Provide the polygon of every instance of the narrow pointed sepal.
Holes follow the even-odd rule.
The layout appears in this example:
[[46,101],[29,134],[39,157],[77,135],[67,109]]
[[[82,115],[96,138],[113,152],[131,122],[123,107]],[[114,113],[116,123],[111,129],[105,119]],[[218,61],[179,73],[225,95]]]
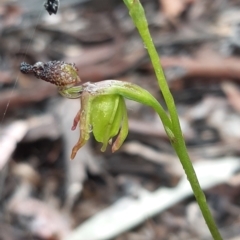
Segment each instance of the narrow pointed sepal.
[[72,129],[74,130],[80,119],[79,129],[80,127],[80,134],[78,142],[75,145],[72,150],[71,157],[71,159],[74,159],[79,149],[86,144],[90,137],[91,127],[91,121],[90,123],[91,115],[91,108],[92,96],[86,92],[82,94],[81,99],[81,108],[80,113],[77,113],[76,118],[75,116],[74,121]]

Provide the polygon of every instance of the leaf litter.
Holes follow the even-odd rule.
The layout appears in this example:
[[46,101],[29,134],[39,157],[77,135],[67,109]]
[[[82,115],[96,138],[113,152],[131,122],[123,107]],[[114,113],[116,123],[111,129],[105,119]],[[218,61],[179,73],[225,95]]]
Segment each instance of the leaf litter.
[[[0,125],[0,172],[1,200],[0,237],[4,239],[81,239],[86,240],[109,239],[124,240],[145,239],[208,239],[208,233],[205,229],[190,190],[169,144],[159,125],[160,123],[153,111],[147,107],[128,104],[130,123],[130,132],[125,146],[116,154],[98,152],[99,146],[93,143],[88,143],[75,160],[70,163],[68,155],[78,135],[70,130],[75,112],[79,107],[79,101],[63,99],[58,95],[55,87],[19,73],[19,65],[23,60],[31,64],[55,60],[75,63],[79,71],[79,75],[83,82],[116,79],[137,83],[152,93],[161,102],[161,94],[158,90],[152,68],[146,53],[121,1],[100,1],[61,1],[57,14],[49,16],[42,4],[28,0],[19,3],[6,1],[0,5],[0,14],[3,20],[1,28],[0,50],[1,54],[0,69],[0,112],[3,114],[9,101],[8,109]],[[143,0],[154,39],[161,57],[161,61],[164,68],[176,101],[188,147],[190,156],[196,167],[201,166],[199,177],[203,172],[202,184],[206,191],[207,198],[219,227],[225,239],[234,239],[240,236],[239,207],[239,150],[240,132],[239,101],[239,26],[240,22],[239,15],[240,4],[235,0],[193,1],[176,0],[171,2],[162,0],[148,1]],[[185,180],[187,189],[180,187]],[[42,17],[37,17],[42,9]],[[14,82],[18,78],[15,88]]]

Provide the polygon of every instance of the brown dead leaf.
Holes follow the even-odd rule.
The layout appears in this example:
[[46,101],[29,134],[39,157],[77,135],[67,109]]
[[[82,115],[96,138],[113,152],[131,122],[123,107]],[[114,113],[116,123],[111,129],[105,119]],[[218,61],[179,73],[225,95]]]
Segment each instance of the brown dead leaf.
[[[165,71],[168,69],[174,68],[182,70],[178,72],[181,74],[175,74],[171,79],[171,81],[176,80],[190,78],[192,79],[197,77],[202,79],[208,80],[213,78],[218,81],[222,81],[228,79],[233,79],[239,81],[240,77],[239,58],[235,57],[228,57],[224,58],[216,55],[217,56],[208,56],[202,57],[204,56],[192,58],[184,56],[178,57],[180,56],[162,57],[161,60],[161,64]],[[143,69],[152,70],[152,66],[149,64],[145,65]]]
[[16,199],[10,203],[8,208],[10,212],[20,216],[21,217],[25,217],[30,220],[24,223],[28,226],[27,227],[32,234],[41,238],[42,239],[48,239],[60,240],[65,238],[69,234],[70,230],[70,225],[68,219],[64,218],[59,212],[49,206],[45,203],[33,198],[28,198],[26,199]]
[[25,135],[27,131],[27,123],[24,121],[18,120],[20,121],[16,121],[5,127],[0,129],[0,171],[6,165],[9,160],[11,155],[15,149],[18,142],[20,142]]
[[189,4],[195,1],[196,0],[160,0],[162,7],[164,13],[168,18],[173,20],[173,19],[178,17],[186,8],[188,5]]
[[233,83],[229,82],[223,82],[221,85],[222,89],[226,95],[228,99],[228,101],[233,108],[238,112],[240,112],[240,107],[239,103],[240,99],[240,91],[237,85]]

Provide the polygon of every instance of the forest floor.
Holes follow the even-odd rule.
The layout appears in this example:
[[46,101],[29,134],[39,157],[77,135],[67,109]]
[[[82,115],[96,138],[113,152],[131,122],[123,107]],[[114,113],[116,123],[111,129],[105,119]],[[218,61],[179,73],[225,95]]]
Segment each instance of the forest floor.
[[[70,161],[70,153],[79,136],[78,129],[71,131],[73,119],[80,107],[80,99],[66,99],[59,95],[56,86],[37,79],[32,75],[24,75],[18,70],[21,62],[33,63],[60,60],[76,64],[82,82],[95,82],[107,79],[116,79],[134,83],[148,90],[162,103],[162,99],[149,58],[139,36],[132,23],[125,6],[121,1],[96,0],[86,1],[77,0],[61,1],[57,14],[48,15],[41,1],[22,0],[0,2],[1,33],[0,44],[0,240],[24,240],[28,239],[49,240],[188,240],[211,239],[178,159],[174,153],[156,113],[151,108],[127,100],[129,120],[129,134],[121,149],[113,154],[109,148],[103,154],[100,150],[101,146],[93,138],[79,152],[75,160]],[[182,129],[191,158],[215,219],[224,239],[229,240],[240,240],[240,0],[159,0],[143,1],[152,35],[160,56],[163,68],[179,112]]]

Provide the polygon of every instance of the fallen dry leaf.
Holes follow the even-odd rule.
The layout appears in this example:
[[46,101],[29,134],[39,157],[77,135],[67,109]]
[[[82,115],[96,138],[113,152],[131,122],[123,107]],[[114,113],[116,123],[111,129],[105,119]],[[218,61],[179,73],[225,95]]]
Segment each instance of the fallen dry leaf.
[[228,101],[233,108],[238,112],[240,112],[240,107],[239,103],[240,99],[240,91],[237,85],[233,83],[229,82],[223,82],[221,85],[222,89],[226,95],[228,99]]
[[188,4],[193,2],[193,0],[160,0],[164,14],[170,19],[173,19],[177,17],[185,10],[188,5]]
[[25,199],[16,199],[10,203],[8,208],[10,212],[20,216],[21,217],[25,217],[30,220],[25,223],[30,232],[34,235],[44,239],[49,239],[60,240],[65,238],[69,234],[70,230],[70,225],[68,220],[56,210],[52,208],[45,203],[33,198],[29,198]]

